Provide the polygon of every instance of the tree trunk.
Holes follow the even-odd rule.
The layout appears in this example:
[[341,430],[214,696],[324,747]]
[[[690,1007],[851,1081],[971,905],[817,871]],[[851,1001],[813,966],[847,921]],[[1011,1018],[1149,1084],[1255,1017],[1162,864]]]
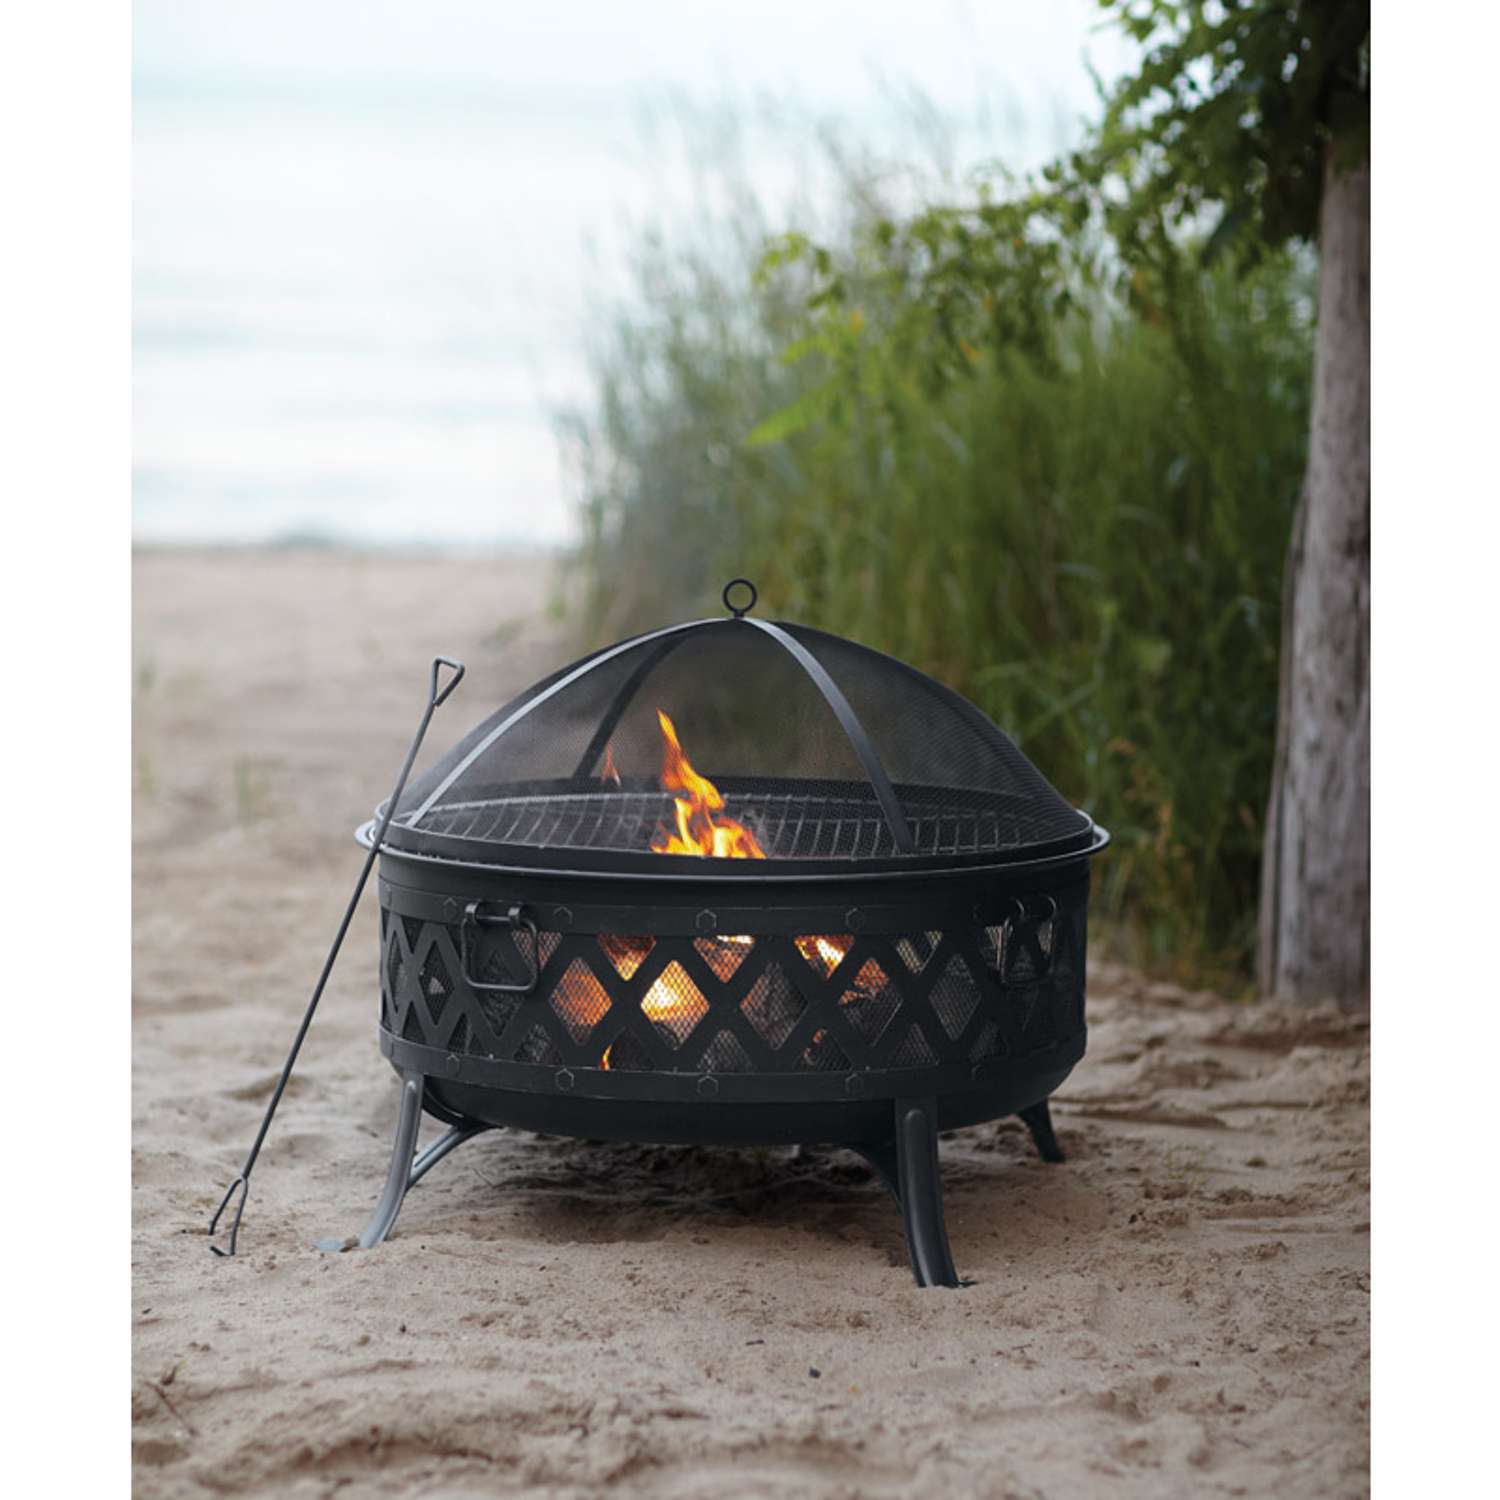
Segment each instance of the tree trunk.
[[1286,565],[1278,736],[1266,825],[1258,946],[1258,975],[1262,993],[1301,1001],[1369,998],[1370,746],[1369,639],[1370,575],[1370,166],[1340,172],[1330,154],[1325,164],[1320,226],[1319,301],[1309,455]]

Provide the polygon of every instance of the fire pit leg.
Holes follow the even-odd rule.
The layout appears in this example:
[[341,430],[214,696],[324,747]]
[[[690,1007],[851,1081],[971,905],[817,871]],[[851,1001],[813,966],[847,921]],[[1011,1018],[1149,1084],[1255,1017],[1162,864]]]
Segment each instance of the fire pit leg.
[[[415,1150],[421,1116],[425,1080],[420,1073],[408,1072],[402,1074],[402,1095],[388,1175],[381,1197],[371,1218],[358,1240],[358,1248],[367,1249],[380,1244],[390,1233],[404,1201],[405,1194],[435,1166],[462,1143],[493,1127],[474,1123],[455,1124],[417,1156]],[[329,1250],[348,1248],[350,1242],[332,1238],[318,1241],[318,1248]]]
[[857,1145],[853,1147],[870,1163],[900,1205],[911,1267],[918,1286],[960,1287],[946,1233],[938,1157],[936,1100],[896,1100],[893,1142]]
[[1018,1112],[1018,1116],[1026,1125],[1041,1158],[1050,1164],[1065,1161],[1065,1155],[1057,1140],[1051,1120],[1049,1100],[1044,1101]]
[[424,1176],[453,1150],[471,1138],[492,1128],[483,1124],[453,1125],[417,1157],[412,1166],[407,1186],[410,1191]]
[[359,1238],[359,1248],[368,1249],[380,1244],[389,1234],[396,1220],[411,1181],[413,1160],[421,1116],[424,1081],[420,1073],[406,1071],[403,1075],[401,1102],[387,1179],[381,1197],[369,1222]]
[[1058,1135],[1052,1127],[1052,1104],[1048,1099],[1025,1110],[1017,1110],[1016,1116],[1032,1134],[1032,1141],[1037,1148],[1037,1155],[1044,1161],[1068,1161],[1058,1143]]
[[935,1100],[896,1100],[893,1140],[878,1143],[862,1142],[850,1146],[870,1164],[901,1209],[910,1264],[918,1287],[964,1285],[956,1272],[946,1233],[938,1158]]

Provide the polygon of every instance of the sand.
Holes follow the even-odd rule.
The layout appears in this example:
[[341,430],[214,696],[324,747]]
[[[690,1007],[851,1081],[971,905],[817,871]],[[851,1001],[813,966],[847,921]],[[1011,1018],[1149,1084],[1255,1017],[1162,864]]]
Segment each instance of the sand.
[[393,1239],[374,1252],[324,1253],[314,1242],[361,1227],[385,1173],[397,1082],[376,1048],[374,907],[367,895],[257,1173],[237,1260],[210,1256],[205,1221],[246,1149],[360,862],[350,833],[387,789],[419,712],[433,653],[461,656],[471,674],[432,728],[434,756],[506,693],[543,674],[568,648],[548,615],[546,564],[296,553],[143,553],[136,558],[133,1399],[136,1490],[141,1496],[278,1495],[812,1496],[1335,1496],[1367,1493],[1369,1308],[1368,1027],[1362,1016],[1227,1003],[1098,963],[1091,969],[1089,1053],[1054,1103],[1067,1164],[1041,1165],[1015,1120],[959,1131],[943,1146],[949,1227],[967,1289],[917,1292],[904,1263],[898,1214],[863,1165],[846,1152],[609,1146],[500,1131],[464,1147],[411,1194]]

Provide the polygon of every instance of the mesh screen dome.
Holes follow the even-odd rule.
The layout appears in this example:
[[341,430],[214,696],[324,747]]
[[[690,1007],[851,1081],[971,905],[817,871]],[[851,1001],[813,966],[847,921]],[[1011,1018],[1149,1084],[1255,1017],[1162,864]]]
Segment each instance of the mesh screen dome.
[[966,700],[910,666],[844,639],[797,625],[736,617],[671,627],[599,651],[549,676],[492,714],[406,790],[387,835],[387,846],[410,853],[496,865],[629,871],[667,877],[848,871],[852,862],[884,869],[1002,863],[1088,850],[1094,824],[1066,802],[999,729]]

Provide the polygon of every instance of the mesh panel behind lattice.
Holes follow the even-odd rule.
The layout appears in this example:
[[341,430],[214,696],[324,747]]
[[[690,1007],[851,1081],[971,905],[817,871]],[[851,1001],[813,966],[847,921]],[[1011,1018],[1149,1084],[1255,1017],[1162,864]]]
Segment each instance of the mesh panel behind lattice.
[[755,939],[748,935],[731,935],[722,937],[699,938],[694,941],[694,947],[709,968],[719,980],[727,982],[754,948]]
[[968,967],[961,957],[954,954],[929,995],[929,1002],[947,1034],[955,1039],[968,1023],[979,1003],[980,997],[978,987]]
[[799,1068],[820,1072],[846,1070],[850,1067],[848,1056],[826,1029],[819,1029],[799,1057]]
[[569,965],[552,992],[550,1004],[575,1042],[582,1042],[610,1009],[611,1002],[605,987],[585,962],[580,958]]
[[387,981],[389,992],[393,1002],[400,1004],[402,986],[405,974],[405,961],[398,941],[393,937],[390,942],[387,963]]
[[987,1020],[981,1025],[977,1034],[969,1049],[970,1060],[976,1063],[1003,1056],[1005,1051],[1002,1033],[998,1024],[992,1020]]
[[541,1025],[534,1025],[528,1031],[515,1053],[515,1061],[546,1065],[558,1065],[561,1061],[561,1055],[555,1044]]
[[1011,985],[1028,984],[1042,977],[1047,970],[1046,954],[1039,954],[1035,926],[1028,923],[1018,923],[1013,925],[1006,949],[1002,970],[1004,981]]
[[741,1003],[742,1012],[764,1041],[775,1050],[783,1044],[806,1008],[806,1001],[791,983],[779,965],[772,961],[757,979]]
[[894,1017],[901,1004],[900,993],[876,960],[870,959],[861,966],[851,986],[842,993],[840,1003],[844,1016],[861,1034],[867,1045],[876,1043]]
[[461,1015],[447,1043],[450,1052],[463,1053],[469,1045],[470,1036],[467,1018]]
[[629,1033],[625,1033],[608,1048],[603,1057],[603,1066],[611,1070],[622,1071],[655,1071],[655,1065],[641,1042]]
[[676,1047],[685,1041],[709,1009],[707,1000],[680,964],[675,960],[669,963],[649,989],[641,1002],[641,1009],[669,1045]]
[[476,999],[479,1009],[496,1038],[501,1037],[519,1009],[521,1001],[519,996],[512,994],[498,994],[490,992],[477,992]]
[[598,935],[598,942],[612,965],[622,978],[630,979],[655,945],[655,939],[649,936],[632,936],[606,933]]
[[746,1072],[752,1071],[752,1063],[739,1040],[729,1030],[721,1030],[702,1056],[699,1065],[705,1071],[719,1073]]
[[898,953],[912,973],[917,974],[922,972],[936,951],[941,941],[942,933],[935,931],[929,931],[924,933],[898,938],[895,944]]
[[934,1066],[937,1057],[920,1026],[914,1022],[890,1058],[889,1066],[896,1068],[917,1068]]
[[452,981],[441,955],[435,944],[429,951],[421,970],[421,986],[429,1014],[435,1023],[440,1019],[448,998],[452,992]]

